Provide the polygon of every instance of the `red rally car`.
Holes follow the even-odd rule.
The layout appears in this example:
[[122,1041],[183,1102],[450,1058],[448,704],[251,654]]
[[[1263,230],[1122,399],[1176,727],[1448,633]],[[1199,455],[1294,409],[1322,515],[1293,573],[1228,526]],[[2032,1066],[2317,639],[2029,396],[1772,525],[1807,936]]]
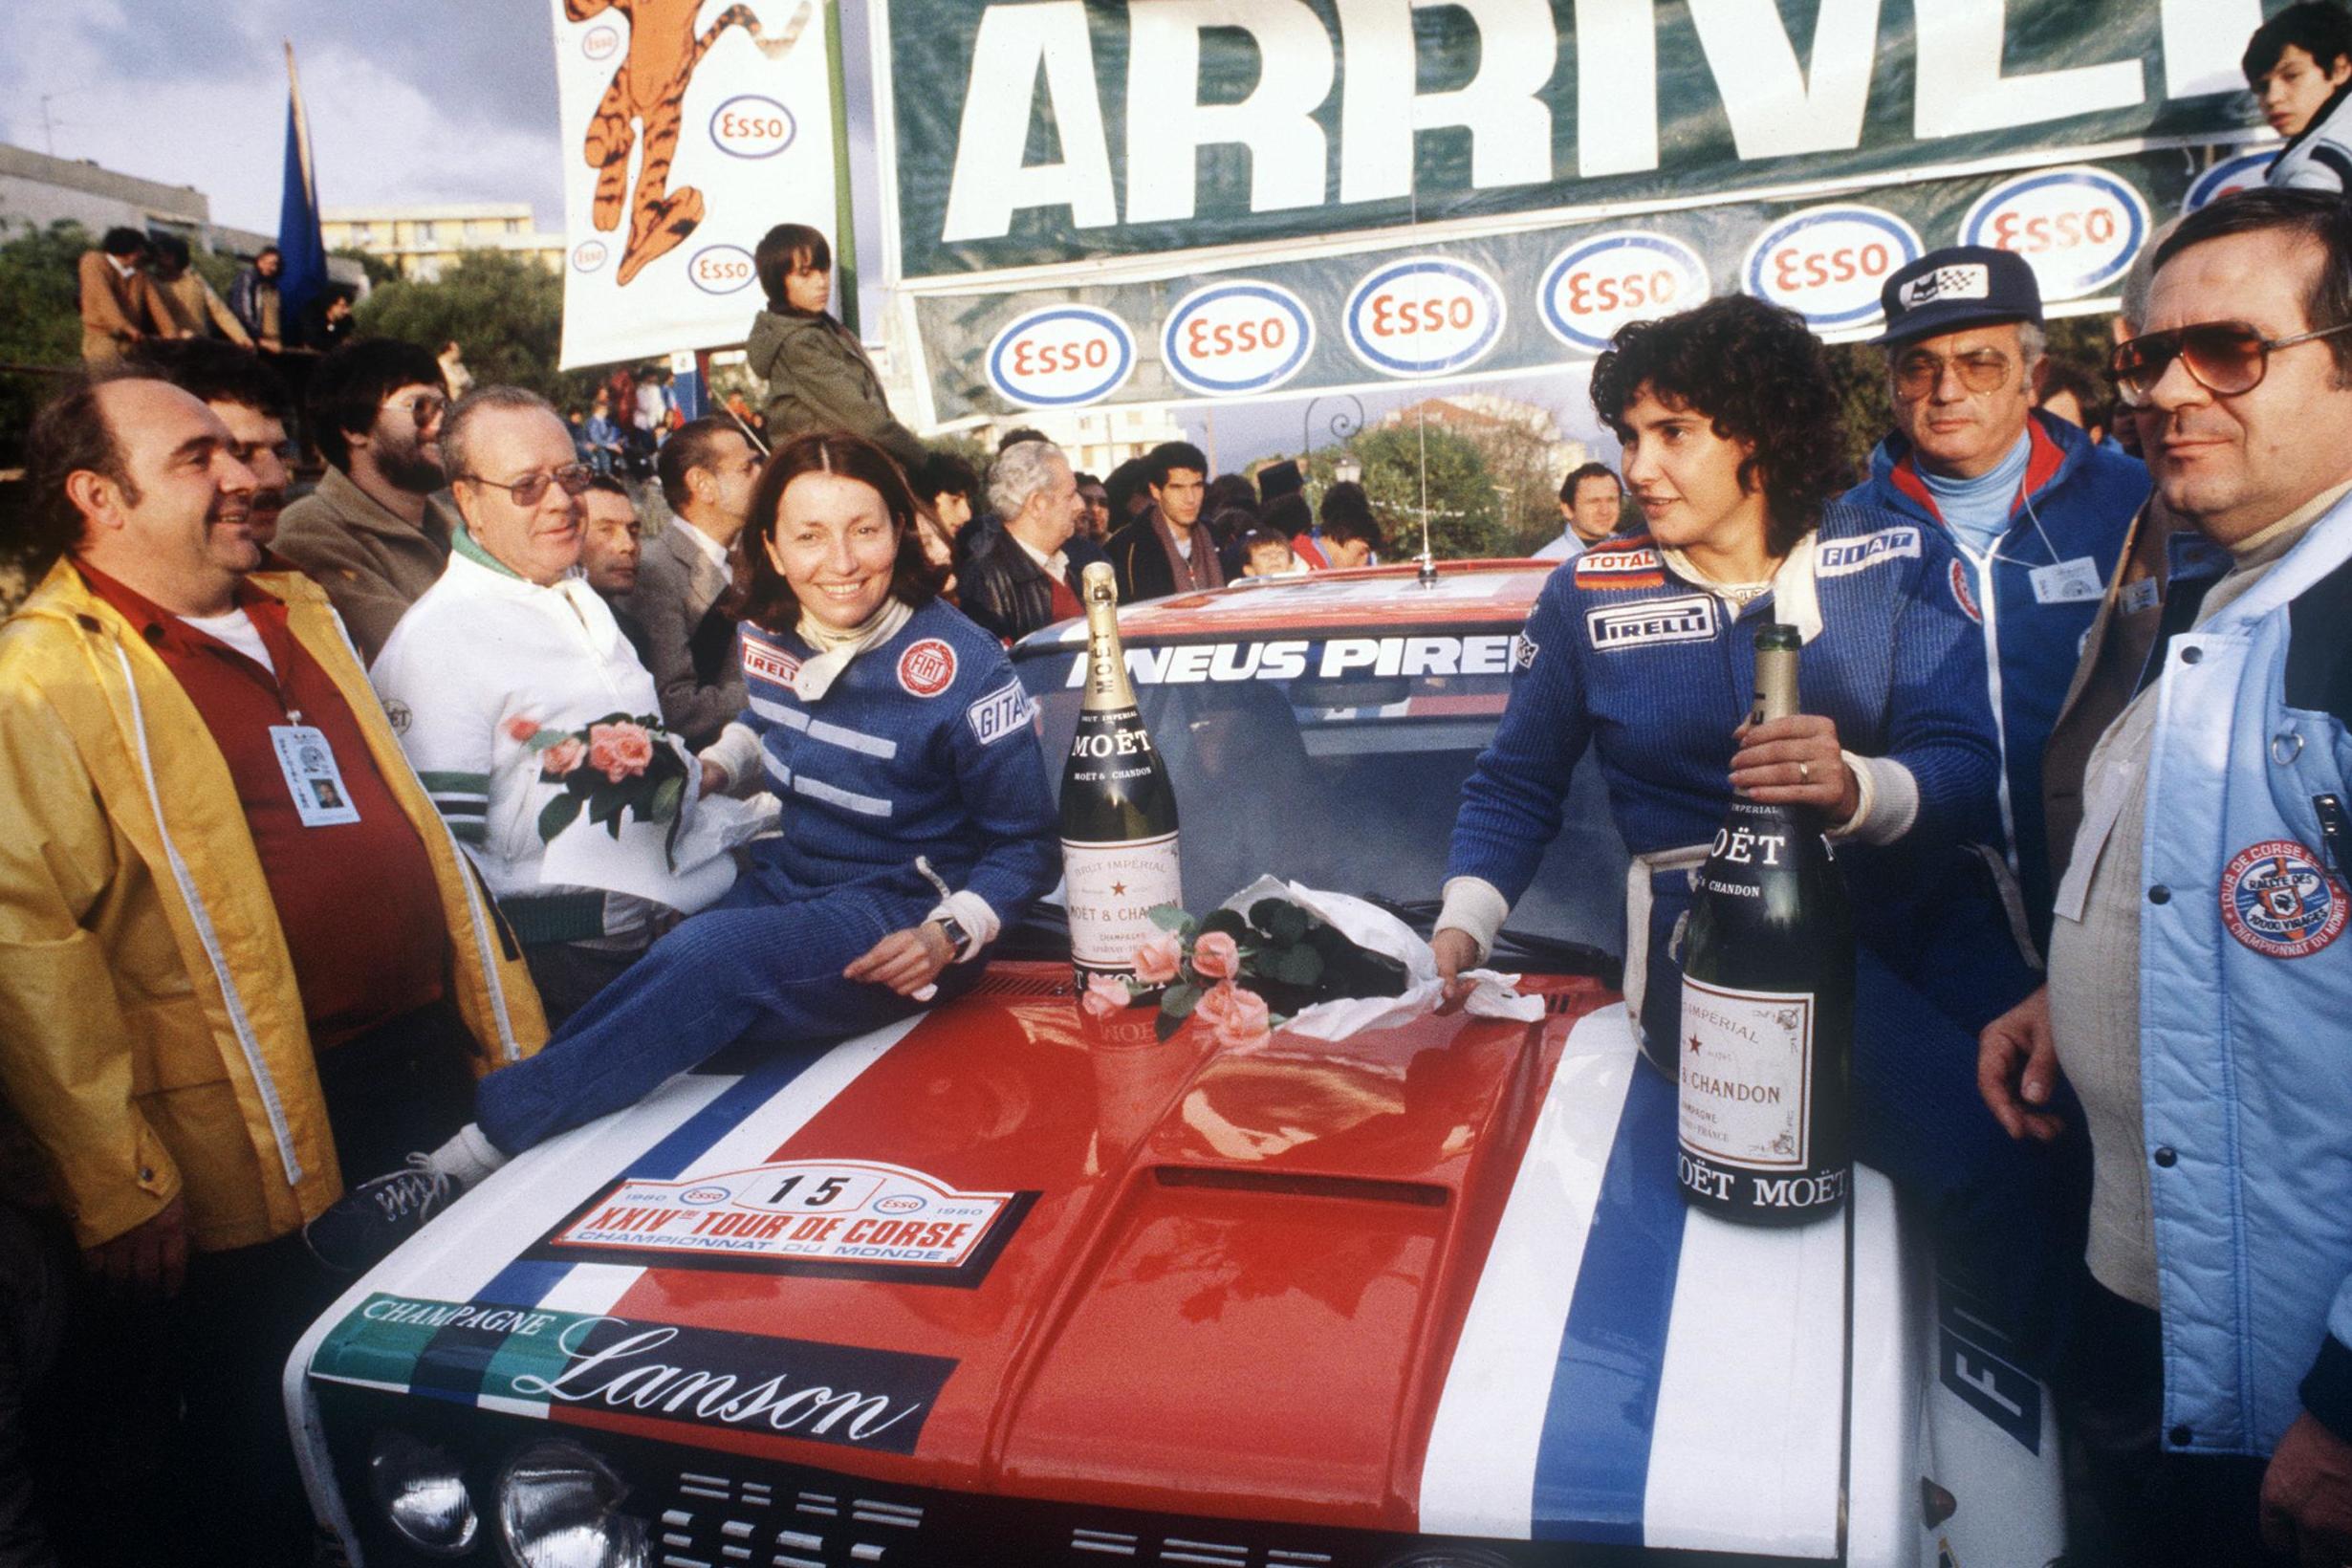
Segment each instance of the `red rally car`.
[[[1010,936],[974,991],[904,1025],[805,1052],[733,1051],[506,1166],[360,1282],[307,1334],[286,1371],[285,1396],[316,1506],[357,1562],[559,1568],[1441,1568],[1652,1563],[2046,1564],[2064,1547],[2050,1402],[1995,1333],[1937,1288],[1933,1264],[1884,1180],[1862,1169],[1841,1217],[1792,1231],[1754,1231],[1688,1211],[1674,1189],[1675,1090],[1641,1058],[1616,990],[1625,860],[1590,766],[1579,770],[1564,828],[1494,960],[1546,1003],[1539,1023],[1434,1015],[1332,1043],[1287,1038],[1234,1056],[1191,1025],[1162,1042],[1145,1010],[1100,1022],[1078,1006],[1055,908]],[[1131,673],[1180,798],[1187,902],[1203,910],[1265,872],[1384,903],[1426,929],[1460,784],[1505,705],[1522,626],[1548,567],[1503,561],[1252,582],[1122,611]],[[1046,629],[1013,650],[1056,758],[1078,712],[1083,629]]]

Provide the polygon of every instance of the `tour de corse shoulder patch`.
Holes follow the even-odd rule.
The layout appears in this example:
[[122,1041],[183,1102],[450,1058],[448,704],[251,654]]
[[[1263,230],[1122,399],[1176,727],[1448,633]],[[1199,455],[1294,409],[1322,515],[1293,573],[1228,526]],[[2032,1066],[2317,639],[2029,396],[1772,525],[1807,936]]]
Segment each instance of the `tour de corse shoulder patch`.
[[2220,882],[2220,910],[2225,926],[2241,945],[2263,956],[2290,959],[2306,957],[2330,946],[2342,932],[2352,908],[2343,884],[2326,871],[2317,856],[2297,840],[2272,839],[2251,844],[2231,860]]

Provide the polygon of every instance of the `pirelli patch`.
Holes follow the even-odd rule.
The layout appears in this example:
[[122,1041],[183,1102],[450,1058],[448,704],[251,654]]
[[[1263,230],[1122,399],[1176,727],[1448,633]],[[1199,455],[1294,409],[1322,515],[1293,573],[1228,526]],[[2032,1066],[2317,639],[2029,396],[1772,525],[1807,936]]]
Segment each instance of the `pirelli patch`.
[[1718,624],[1716,602],[1710,595],[1691,595],[1630,605],[1591,609],[1585,614],[1588,641],[1594,650],[1607,652],[1652,644],[1710,641],[1716,635]]
[[1893,559],[1921,556],[1922,549],[1921,533],[1915,526],[1881,530],[1855,537],[1819,542],[1816,548],[1816,574],[1821,577],[1849,575]]
[[746,636],[741,644],[741,663],[745,675],[790,686],[795,679],[800,668],[800,661],[763,642]]
[[968,708],[967,717],[979,742],[985,746],[1028,729],[1034,722],[1034,710],[1022,686],[1015,679],[978,699]]
[[1578,587],[1601,589],[1627,589],[1661,586],[1664,581],[1662,561],[1655,548],[1644,548],[1589,551],[1577,557],[1574,567],[1574,581]]

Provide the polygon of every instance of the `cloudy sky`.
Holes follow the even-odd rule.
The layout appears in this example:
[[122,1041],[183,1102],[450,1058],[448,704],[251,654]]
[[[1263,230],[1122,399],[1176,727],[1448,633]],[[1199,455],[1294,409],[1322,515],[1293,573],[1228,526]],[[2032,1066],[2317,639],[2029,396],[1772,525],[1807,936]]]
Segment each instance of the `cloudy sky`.
[[423,200],[530,202],[542,228],[561,226],[555,84],[547,0],[45,0],[11,8],[11,48],[0,53],[0,141],[207,192],[216,222],[265,231],[276,230],[286,107],[282,38],[294,43],[312,124],[320,197],[325,206]]

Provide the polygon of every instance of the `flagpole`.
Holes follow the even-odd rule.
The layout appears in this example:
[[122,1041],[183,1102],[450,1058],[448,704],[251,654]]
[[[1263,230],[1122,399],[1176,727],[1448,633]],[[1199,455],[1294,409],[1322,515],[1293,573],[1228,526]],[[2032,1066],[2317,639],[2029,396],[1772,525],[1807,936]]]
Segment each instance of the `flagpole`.
[[851,180],[848,120],[844,84],[839,0],[824,0],[824,30],[835,165],[836,198],[834,253],[839,275],[839,316],[843,325],[856,334],[860,326],[853,199]]

